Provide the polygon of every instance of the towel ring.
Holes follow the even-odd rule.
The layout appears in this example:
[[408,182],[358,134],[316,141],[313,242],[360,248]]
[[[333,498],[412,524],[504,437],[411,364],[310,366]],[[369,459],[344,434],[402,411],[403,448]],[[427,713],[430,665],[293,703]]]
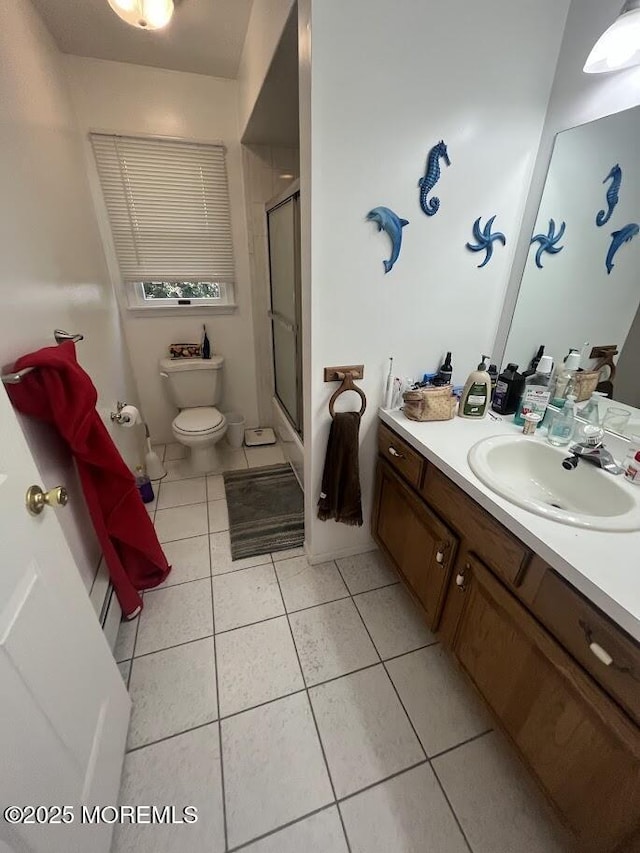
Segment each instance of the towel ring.
[[362,401],[362,406],[359,413],[360,417],[365,413],[367,403],[365,393],[354,383],[351,371],[343,374],[339,372],[338,378],[342,379],[342,383],[330,398],[329,405],[329,411],[332,418],[334,418],[334,406],[337,399],[342,393],[350,390],[356,392],[360,397]]

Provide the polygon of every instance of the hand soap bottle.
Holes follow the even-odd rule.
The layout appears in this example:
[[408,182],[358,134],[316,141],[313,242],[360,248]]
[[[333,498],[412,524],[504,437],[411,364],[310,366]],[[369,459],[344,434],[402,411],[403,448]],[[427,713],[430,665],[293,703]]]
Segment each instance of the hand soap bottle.
[[483,355],[482,360],[475,371],[470,374],[464,387],[458,410],[458,416],[466,418],[484,418],[491,398],[491,378],[485,366],[490,357]]

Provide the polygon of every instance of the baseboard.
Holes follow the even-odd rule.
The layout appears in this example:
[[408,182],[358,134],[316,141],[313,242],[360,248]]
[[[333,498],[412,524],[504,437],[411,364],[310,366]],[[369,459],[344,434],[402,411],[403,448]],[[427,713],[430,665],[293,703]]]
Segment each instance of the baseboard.
[[304,551],[308,561],[311,565],[315,565],[337,559],[349,557],[379,549],[372,539],[369,544],[349,547],[317,554],[312,556],[309,552],[307,543],[304,544]]

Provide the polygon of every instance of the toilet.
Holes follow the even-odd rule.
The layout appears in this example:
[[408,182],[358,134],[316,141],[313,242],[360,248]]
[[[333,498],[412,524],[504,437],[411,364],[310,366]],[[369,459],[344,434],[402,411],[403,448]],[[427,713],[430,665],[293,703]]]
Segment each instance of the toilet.
[[165,358],[160,361],[160,375],[164,379],[170,399],[180,411],[171,424],[175,441],[188,448],[192,469],[202,473],[220,470],[217,446],[227,431],[226,417],[215,407],[221,400],[223,357],[214,355],[209,359],[177,359]]

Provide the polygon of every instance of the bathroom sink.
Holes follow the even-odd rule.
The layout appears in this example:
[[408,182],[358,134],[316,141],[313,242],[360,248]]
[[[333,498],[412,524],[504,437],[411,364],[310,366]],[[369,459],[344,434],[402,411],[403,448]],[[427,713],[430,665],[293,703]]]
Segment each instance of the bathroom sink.
[[480,441],[469,450],[468,459],[471,469],[486,486],[509,501],[534,513],[564,524],[606,531],[630,531],[640,529],[640,488],[635,489],[618,476],[605,472],[582,460],[574,470],[565,470],[561,462],[568,454],[567,448],[556,448],[537,440],[516,436],[495,436]]

